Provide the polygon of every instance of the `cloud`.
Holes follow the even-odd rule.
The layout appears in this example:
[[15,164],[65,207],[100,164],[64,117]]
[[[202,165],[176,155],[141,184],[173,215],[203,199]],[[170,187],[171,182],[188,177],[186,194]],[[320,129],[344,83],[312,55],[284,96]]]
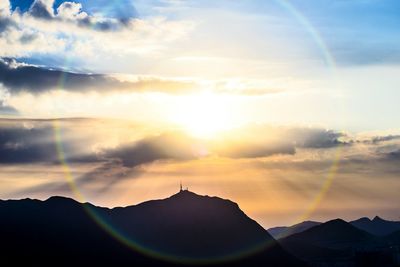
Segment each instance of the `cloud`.
[[0,83],[9,89],[10,93],[16,94],[25,91],[33,93],[40,93],[57,89],[62,90],[82,92],[89,90],[103,91],[104,92],[116,90],[124,90],[141,92],[144,91],[175,93],[186,93],[193,90],[193,84],[187,81],[169,80],[153,77],[142,77],[132,81],[120,80],[112,76],[100,74],[78,73],[41,67],[19,63],[13,59],[6,58],[0,59]]
[[350,144],[340,139],[346,135],[334,131],[317,128],[287,127],[279,127],[260,125],[254,125],[235,130],[222,138],[222,140],[216,142],[215,149],[219,155],[237,158],[257,158],[280,154],[294,155],[297,148],[314,149],[327,149]]
[[[0,58],[0,84],[9,89],[10,93],[16,94],[24,91],[36,94],[46,92],[52,90],[63,90],[77,92],[84,92],[88,90],[102,92],[111,92],[117,90],[136,92],[158,92],[172,94],[186,94],[198,92],[203,86],[200,81],[193,79],[179,79],[145,76],[129,76],[86,73],[82,72],[73,72],[64,70],[48,68],[42,66],[26,64],[13,58]],[[228,81],[218,82],[208,81],[207,86],[213,93],[220,94],[262,95],[281,92],[284,90],[279,90],[260,88],[257,89],[253,88],[251,83],[242,83],[234,81],[237,86],[234,90]],[[21,42],[29,42],[37,38],[37,35],[27,33],[20,37]]]
[[[345,143],[337,139],[343,135],[330,130],[307,128],[286,128],[264,127],[264,131],[275,131],[274,136],[263,136],[262,132],[258,131],[259,136],[257,138],[249,136],[241,135],[237,138],[235,131],[224,136],[222,140],[211,141],[198,139],[181,132],[173,132],[165,133],[152,137],[145,138],[131,143],[121,145],[115,148],[103,152],[103,157],[121,162],[126,167],[133,167],[160,160],[191,160],[214,155],[222,157],[237,158],[261,158],[279,154],[294,155],[296,152],[296,148],[322,149],[336,147]],[[243,130],[250,133],[253,128]]]
[[17,115],[19,114],[18,110],[13,107],[8,105],[4,103],[5,102],[0,100],[0,115]]
[[285,142],[284,140],[278,143],[263,142],[263,140],[254,141],[248,140],[242,140],[235,143],[231,142],[227,145],[217,145],[216,152],[221,156],[233,158],[261,158],[281,154],[286,154],[293,155],[296,153],[296,149],[294,145],[289,141]]
[[[276,194],[282,194],[282,190],[288,190],[296,196],[308,198],[314,196],[321,186],[321,181],[330,171],[333,165],[337,166],[334,187],[344,186],[335,190],[336,194],[363,194],[361,189],[370,189],[375,188],[371,184],[384,179],[390,183],[398,176],[399,168],[400,143],[398,139],[373,143],[343,141],[343,139],[357,140],[357,135],[351,138],[344,134],[320,128],[264,126],[259,125],[231,132],[222,138],[227,146],[219,146],[211,140],[200,140],[177,130],[159,133],[159,129],[140,133],[140,125],[128,125],[126,121],[81,119],[48,120],[16,119],[1,119],[0,124],[0,165],[10,171],[2,176],[10,176],[9,181],[15,178],[27,181],[26,186],[19,182],[13,188],[15,194],[64,194],[71,191],[64,179],[64,174],[59,164],[57,146],[61,144],[64,151],[63,155],[70,167],[77,186],[86,194],[118,190],[139,177],[149,179],[148,183],[152,183],[152,179],[185,175],[205,179],[219,178],[234,182],[253,175],[273,188]],[[36,174],[27,176],[26,171],[36,167]],[[61,134],[61,143],[56,143],[55,133]],[[360,184],[360,190],[354,190],[354,184]],[[389,139],[376,134],[374,138]],[[12,189],[4,189],[9,195]],[[56,122],[61,126],[53,128]],[[340,160],[336,159],[340,150]]]
[[[254,128],[247,128],[240,133],[233,131],[224,136],[222,140],[204,140],[192,137],[186,133],[178,131],[166,132],[154,135],[148,134],[130,141],[124,141],[112,146],[109,145],[107,139],[103,136],[90,135],[90,129],[95,122],[88,121],[86,126],[80,126],[83,122],[70,119],[64,119],[62,144],[65,158],[71,163],[116,162],[124,167],[131,168],[161,160],[170,160],[181,161],[192,160],[212,156],[235,158],[262,158],[281,154],[294,155],[297,149],[327,149],[346,144],[338,139],[342,134],[321,129],[303,128],[259,127],[257,139],[252,135]],[[5,126],[0,126],[0,154],[7,155],[1,158],[0,163],[58,162],[57,145],[55,138],[55,129],[51,121],[39,120],[7,120]]]
[[[296,155],[296,148],[319,149],[327,149],[347,144],[337,139],[344,135],[330,130],[307,128],[290,128],[268,127],[259,127],[258,137],[245,136],[245,134],[238,134],[234,131],[224,136],[222,140],[211,141],[198,139],[181,132],[170,132],[161,134],[153,137],[149,137],[129,143],[123,143],[112,149],[104,150],[101,157],[119,162],[125,167],[134,168],[141,165],[161,160],[172,160],[179,161],[192,160],[212,156],[226,157],[235,159],[256,158],[262,158],[277,155]],[[274,130],[277,135],[263,137],[262,129],[270,133]],[[255,129],[253,128],[243,130],[248,133]]]
[[391,140],[396,140],[400,139],[400,135],[387,135],[385,136],[377,136],[373,137],[369,140],[366,141],[372,143],[374,144],[377,144],[382,142],[393,141]]
[[4,32],[6,32],[9,28],[14,27],[17,25],[10,19],[6,17],[3,17],[0,13],[0,36],[3,36]]
[[[50,164],[59,163],[61,152],[57,146],[61,146],[63,151],[62,156],[69,162],[79,163],[100,162],[101,160],[94,151],[91,150],[93,143],[89,143],[82,135],[79,139],[73,135],[69,129],[64,130],[62,140],[58,141],[55,136],[57,131],[49,120],[35,120],[11,119],[9,120],[0,120],[0,164],[32,164],[30,163]],[[73,122],[73,119],[65,121]],[[87,147],[83,146],[84,143]]]
[[400,159],[400,149],[397,149],[399,150],[389,152],[385,154],[385,156],[386,158],[391,160],[395,160],[399,161]]
[[22,64],[18,64],[14,59],[0,59],[0,82],[7,88],[9,88],[11,93],[17,93],[26,90],[33,93],[37,93],[60,88],[68,90],[76,90],[95,87],[99,89],[114,87],[120,84],[117,80],[114,80],[103,75],[91,74],[84,74],[68,72],[60,70],[48,69]]
[[36,18],[48,20],[50,20],[54,17],[53,14],[53,7],[52,9],[53,1],[51,0],[35,0],[31,6],[28,12],[29,14],[30,15]]
[[118,30],[122,27],[127,26],[132,18],[132,16],[124,16],[118,19],[99,16],[102,13],[97,13],[97,16],[92,16],[83,10],[82,4],[78,2],[66,1],[63,2],[54,10],[55,5],[54,0],[35,0],[27,12],[23,12],[23,16],[30,16],[37,19],[49,21],[59,21],[74,24],[81,27],[85,27],[93,30],[108,31],[113,31]]
[[49,162],[57,159],[57,151],[54,142],[49,141],[51,136],[51,131],[47,128],[36,129],[36,128],[31,129],[25,128],[2,128],[0,131],[0,163],[26,163]]
[[[169,132],[157,135],[140,138],[134,141],[125,141],[113,147],[109,147],[106,135],[99,138],[89,131],[96,127],[102,127],[101,131],[105,131],[104,127],[110,126],[114,123],[87,119],[65,119],[45,120],[15,119],[1,119],[0,124],[0,164],[48,163],[52,164],[59,162],[60,152],[58,146],[62,146],[62,156],[69,163],[77,163],[81,164],[92,163],[101,163],[130,168],[160,160],[188,160],[205,156],[203,147],[200,141],[178,132]],[[56,121],[63,126],[53,126]],[[55,135],[61,135],[58,140]],[[125,125],[115,126],[122,127]]]
[[[0,33],[8,32],[2,35],[0,41],[1,50],[0,57],[29,57],[43,55],[50,57],[69,57],[79,61],[80,65],[87,63],[88,59],[99,60],[99,55],[112,59],[119,56],[128,54],[132,56],[162,49],[163,45],[181,37],[193,25],[183,21],[170,21],[165,18],[153,17],[142,19],[137,18],[135,9],[130,1],[114,3],[116,1],[64,1],[42,0],[35,0],[28,9],[20,9],[16,2],[11,10],[8,1],[2,1],[0,8]],[[3,2],[7,2],[6,6]]]
[[346,136],[342,133],[331,130],[308,128],[295,128],[293,129],[289,129],[286,134],[287,138],[294,140],[296,146],[304,148],[327,148],[336,147],[340,145],[346,145],[347,143],[340,140],[340,138]]
[[2,1],[0,4],[0,37],[4,38],[8,32],[10,30],[13,28],[17,28],[17,25],[15,21],[14,22],[10,16],[10,7],[8,1]]
[[[118,124],[108,121],[64,119],[59,122],[63,124],[61,142],[66,160],[70,163],[89,164],[110,164],[116,168],[122,168],[133,169],[140,166],[159,161],[187,161],[216,156],[234,159],[252,159],[265,158],[277,155],[284,155],[295,158],[301,156],[305,160],[323,159],[324,153],[334,153],[339,146],[343,148],[343,158],[357,162],[361,160],[378,160],[397,159],[399,147],[398,142],[392,144],[382,143],[369,143],[350,141],[343,142],[342,138],[352,139],[344,134],[329,130],[315,128],[264,126],[260,125],[233,130],[227,133],[219,139],[211,140],[205,140],[193,137],[181,131],[169,131],[155,134],[151,132],[146,133],[131,139],[124,137],[120,137],[117,142],[110,142],[107,131],[109,127],[118,129],[127,128],[127,133],[135,132],[141,128],[130,128],[122,122]],[[57,143],[55,137],[56,131],[53,124],[56,120],[29,120],[16,119],[0,121],[0,163],[58,163]],[[379,139],[389,139],[383,136]]]
[[203,151],[200,147],[199,141],[186,135],[179,133],[165,133],[157,136],[146,138],[130,144],[124,144],[114,149],[108,150],[104,152],[104,157],[114,159],[120,161],[125,167],[132,167],[160,160],[188,160],[198,158],[204,156]]

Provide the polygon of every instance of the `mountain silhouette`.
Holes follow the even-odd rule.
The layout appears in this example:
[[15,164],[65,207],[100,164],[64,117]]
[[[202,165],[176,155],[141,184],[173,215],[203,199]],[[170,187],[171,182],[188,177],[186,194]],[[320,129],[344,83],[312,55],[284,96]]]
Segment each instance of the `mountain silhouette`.
[[[348,222],[357,228],[365,231],[369,233],[374,235],[383,237],[400,230],[400,221],[391,221],[385,220],[379,217],[380,216],[375,216],[372,220],[367,217],[363,217],[359,219]],[[300,233],[313,227],[321,224],[321,222],[309,221],[305,221],[291,226],[281,226],[270,228],[267,231],[276,239],[281,239],[297,233]]]
[[299,233],[280,239],[279,242],[285,249],[294,255],[306,261],[313,266],[359,266],[361,267],[372,266],[376,267],[381,266],[400,266],[400,256],[399,252],[400,244],[400,230],[384,237],[376,236],[358,228],[349,223],[340,219],[336,219],[321,224]]
[[301,233],[295,234],[283,239],[285,243],[286,242],[295,241],[299,241],[319,247],[322,247],[332,249],[345,249],[355,247],[362,247],[367,245],[370,243],[375,241],[375,237],[368,233],[353,226],[349,223],[343,220],[339,219],[335,219],[309,229]]
[[394,221],[388,221],[383,219],[378,216],[377,216],[372,219],[371,221],[369,218],[365,217],[359,219],[354,221],[349,222],[354,226],[365,231],[378,236],[385,236],[397,231],[400,231],[400,222]]
[[0,201],[0,227],[2,262],[8,262],[8,266],[31,265],[78,265],[147,266],[187,266],[200,263],[212,266],[306,266],[304,263],[287,252],[257,223],[242,212],[236,203],[216,197],[203,196],[184,190],[166,199],[148,201],[137,205],[112,209],[97,207],[89,203],[80,203],[68,198],[60,197],[52,197],[45,201],[27,199]]
[[293,234],[299,233],[321,224],[321,222],[309,221],[305,221],[291,226],[284,226],[269,228],[267,231],[276,239],[284,238]]

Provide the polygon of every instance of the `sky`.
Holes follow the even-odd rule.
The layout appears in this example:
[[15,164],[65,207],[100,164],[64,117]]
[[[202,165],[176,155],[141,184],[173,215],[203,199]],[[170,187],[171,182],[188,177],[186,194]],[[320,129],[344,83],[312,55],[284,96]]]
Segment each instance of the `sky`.
[[349,220],[366,216],[400,220],[400,133],[398,100],[400,96],[400,2],[393,0],[324,0],[320,1],[280,0],[263,1],[247,0],[224,1],[138,0],[95,1],[91,0],[1,0],[0,9],[0,199],[34,198],[45,199],[53,195],[62,195],[108,207],[132,205],[148,200],[168,197],[179,189],[180,181],[192,191],[206,195],[215,195],[236,201],[243,211],[265,227],[293,224],[303,220],[327,220],[340,217]]

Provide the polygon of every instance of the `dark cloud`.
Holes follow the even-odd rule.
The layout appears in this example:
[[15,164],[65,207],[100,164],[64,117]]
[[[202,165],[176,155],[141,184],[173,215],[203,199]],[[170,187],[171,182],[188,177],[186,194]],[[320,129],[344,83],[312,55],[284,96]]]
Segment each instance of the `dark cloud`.
[[49,9],[42,0],[35,0],[32,4],[28,12],[30,15],[36,18],[47,20],[49,20],[53,19],[53,15],[51,10],[49,10]]
[[385,153],[384,156],[387,159],[391,160],[400,161],[400,149],[397,150]]
[[[63,158],[68,162],[80,163],[101,162],[101,158],[95,153],[86,148],[85,152],[81,147],[83,142],[79,138],[71,137],[67,129],[62,140],[58,142],[55,137],[56,131],[49,122],[39,120],[42,124],[38,123],[34,120],[29,121],[19,120],[2,120],[2,124],[0,127],[0,164],[17,164],[40,163],[47,163],[52,164],[59,163],[60,159],[60,148],[61,146]],[[57,131],[64,131],[59,129]],[[88,142],[86,145],[89,146]]]
[[[201,156],[202,151],[199,147],[199,141],[179,133],[166,133],[152,137],[144,138],[134,142],[123,143],[117,147],[112,149],[106,149],[96,152],[89,150],[95,141],[90,142],[82,137],[77,137],[72,133],[74,126],[73,120],[68,120],[71,124],[72,129],[66,128],[62,130],[63,134],[62,139],[58,145],[55,137],[57,129],[51,126],[50,121],[36,120],[6,120],[6,125],[0,126],[0,163],[6,164],[41,163],[57,163],[59,160],[59,152],[57,145],[62,146],[63,156],[68,163],[103,163],[107,164],[111,163],[120,166],[131,168],[144,164],[153,162],[159,160],[185,160],[194,159]],[[85,145],[85,149],[80,148]]]
[[121,81],[113,77],[107,75],[99,74],[77,73],[60,70],[51,69],[18,63],[14,59],[4,58],[0,60],[0,83],[10,90],[10,93],[19,93],[23,91],[27,91],[33,93],[40,93],[55,89],[58,89],[81,92],[88,90],[108,91],[117,90],[148,91],[152,91],[174,93],[188,92],[193,89],[193,84],[189,82],[169,80],[164,80],[156,78],[144,78],[133,81]]
[[340,140],[341,137],[344,137],[344,134],[330,130],[319,129],[311,128],[295,128],[287,130],[286,136],[289,140],[293,140],[296,146],[296,147],[309,148],[329,148],[347,144],[346,142]]
[[125,167],[134,167],[143,164],[153,162],[159,160],[166,160],[170,159],[175,160],[185,160],[194,159],[201,156],[201,149],[197,150],[199,141],[183,134],[175,133],[166,133],[161,135],[144,139],[130,144],[124,144],[117,148],[106,151],[105,150],[104,157],[119,160]]
[[27,90],[34,93],[38,93],[58,88],[69,90],[81,90],[88,87],[92,88],[94,87],[99,88],[110,87],[118,83],[118,82],[103,75],[93,74],[84,74],[61,71],[26,65],[19,65],[12,59],[0,59],[0,81],[5,87],[9,88],[11,93],[16,93]]
[[47,128],[34,129],[24,128],[0,128],[0,163],[25,163],[48,162],[53,161],[57,159],[57,153],[55,143],[48,140],[51,140],[51,130]]
[[10,28],[13,27],[17,26],[16,25],[12,20],[6,17],[3,17],[0,13],[0,36]]
[[367,142],[370,142],[374,144],[378,144],[378,143],[390,141],[400,139],[400,135],[389,135],[385,136],[377,136],[373,137],[370,141]]
[[19,39],[19,41],[23,44],[28,44],[32,42],[33,41],[38,38],[38,35],[33,33],[24,33]]

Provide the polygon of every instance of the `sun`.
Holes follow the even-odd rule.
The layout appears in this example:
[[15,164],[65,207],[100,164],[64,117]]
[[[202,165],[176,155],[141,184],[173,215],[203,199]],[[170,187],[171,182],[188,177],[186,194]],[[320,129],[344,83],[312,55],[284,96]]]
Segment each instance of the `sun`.
[[182,97],[176,107],[173,117],[173,121],[179,125],[192,135],[201,138],[211,138],[217,136],[219,133],[234,127],[233,118],[231,115],[232,107],[229,99],[225,96],[207,92],[198,94]]

